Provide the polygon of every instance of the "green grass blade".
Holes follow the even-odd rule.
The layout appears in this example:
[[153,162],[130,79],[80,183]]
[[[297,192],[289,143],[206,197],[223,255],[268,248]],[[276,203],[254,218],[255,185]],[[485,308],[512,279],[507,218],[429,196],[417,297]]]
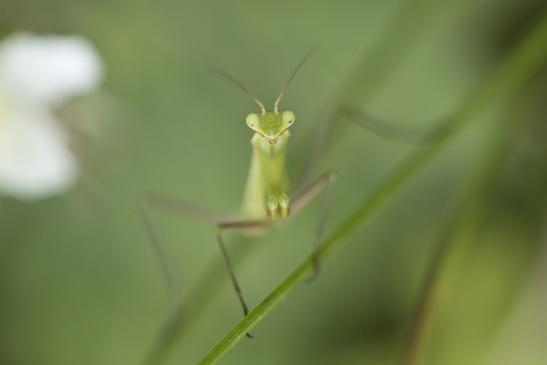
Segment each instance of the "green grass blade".
[[[505,97],[514,92],[543,64],[547,55],[547,13],[543,15],[537,26],[530,34],[508,57],[500,66],[496,68],[462,104],[450,122],[449,126],[450,132],[455,132],[463,127],[496,101],[500,101]],[[411,153],[373,193],[360,203],[357,209],[341,224],[334,231],[320,246],[320,260],[323,261],[344,244],[346,238],[358,227],[400,187],[445,146],[448,140],[444,139],[436,144],[418,149]],[[305,260],[279,284],[275,287],[273,291],[244,318],[219,342],[207,353],[199,363],[203,365],[216,363],[223,355],[233,347],[293,289],[297,283],[304,279],[312,271],[312,262],[311,257]],[[434,134],[446,132],[437,130]]]

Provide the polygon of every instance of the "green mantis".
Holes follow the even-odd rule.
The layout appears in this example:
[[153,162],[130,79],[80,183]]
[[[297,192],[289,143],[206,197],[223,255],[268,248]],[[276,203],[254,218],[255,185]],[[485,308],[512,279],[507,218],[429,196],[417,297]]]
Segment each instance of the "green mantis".
[[[418,140],[425,143],[436,142],[433,146],[413,150],[371,194],[363,199],[354,212],[347,217],[320,246],[321,260],[342,246],[343,242],[359,225],[365,221],[397,190],[445,146],[446,139],[467,125],[498,98],[506,97],[518,87],[540,66],[545,54],[544,42],[540,42],[545,36],[546,23],[543,19],[542,25],[526,43],[521,46],[463,101],[460,107],[443,120],[443,124],[422,135]],[[312,262],[307,258],[282,280],[262,302],[216,345],[211,350],[200,363],[207,364],[214,363],[243,337],[246,331],[250,331],[294,286],[308,274],[312,268]],[[226,261],[229,261],[221,233],[226,229],[265,229],[270,222],[283,218],[280,209],[275,209],[275,218],[268,214],[267,198],[262,198],[263,206],[260,214],[256,217],[245,220],[227,220],[222,216],[208,210],[183,202],[155,195],[149,195],[145,202],[215,222],[219,230],[218,240]],[[337,104],[335,109],[325,117],[329,127],[334,125],[335,121],[343,119],[356,123],[381,136],[396,139],[402,136],[397,129],[393,129],[355,109],[344,107],[339,109]],[[173,316],[158,338],[158,343],[147,359],[146,364],[162,364],[168,350],[180,333],[180,316]],[[288,215],[294,214],[319,192],[330,185],[332,174],[326,175],[294,195],[288,202]],[[160,245],[145,214],[144,218],[167,275],[171,272],[162,253]],[[244,302],[232,269],[229,270],[242,304]],[[314,140],[314,152],[320,151],[325,141],[320,139]],[[267,113],[261,102],[257,98],[260,114],[256,117]],[[281,116],[281,123],[290,121],[295,119]],[[261,127],[255,117],[250,117],[250,122]],[[319,226],[322,230],[325,216],[323,213]],[[313,161],[317,153],[313,153],[309,159]],[[324,139],[328,138],[329,133],[323,133]],[[309,168],[304,167],[304,177]],[[279,103],[275,103],[277,107],[279,114]],[[260,130],[267,136],[267,132]]]
[[[334,178],[334,173],[326,173],[305,188],[292,195],[289,189],[289,180],[286,168],[287,151],[290,138],[289,128],[295,123],[296,117],[292,111],[280,109],[280,103],[294,77],[312,52],[312,48],[297,66],[287,81],[270,109],[237,80],[222,70],[215,70],[234,83],[250,97],[259,108],[258,113],[250,113],[245,120],[246,124],[254,133],[251,139],[252,155],[241,211],[242,218],[234,219],[227,218],[202,208],[154,194],[148,195],[145,202],[149,204],[173,210],[174,209],[195,217],[209,220],[218,227],[217,240],[234,288],[242,307],[245,316],[249,310],[234,271],[223,236],[224,231],[231,230],[242,233],[264,231],[275,221],[282,221],[297,213],[320,192],[330,185]],[[160,240],[147,216],[143,211],[145,225],[153,241],[167,280],[172,285],[175,270],[170,266]],[[320,227],[324,226],[329,193],[326,194],[321,215]],[[318,243],[323,229],[318,229],[316,234]],[[316,265],[316,274],[319,266]]]
[[[264,233],[274,222],[283,222],[299,212],[321,192],[325,191],[313,244],[313,271],[310,280],[316,277],[319,272],[319,264],[317,248],[322,236],[326,221],[330,197],[330,187],[336,175],[332,172],[326,172],[308,185],[296,184],[300,188],[293,192],[290,188],[286,164],[290,139],[290,128],[295,124],[296,116],[292,111],[281,109],[281,102],[289,86],[302,66],[315,49],[311,49],[298,64],[286,82],[270,109],[242,84],[226,72],[216,69],[218,73],[238,86],[258,106],[258,111],[247,115],[244,123],[254,132],[251,140],[252,156],[244,194],[240,217],[234,219],[194,205],[187,202],[181,201],[155,194],[148,194],[145,204],[171,210],[211,222],[217,226],[217,241],[223,257],[235,292],[241,305],[244,316],[248,314],[249,308],[245,300],[234,270],[223,235],[227,231],[236,231],[240,233]],[[391,139],[407,141],[413,134],[391,126],[385,122],[369,116],[353,108],[340,107],[331,115],[327,116],[331,128],[337,120],[345,120],[353,122],[377,135]],[[143,209],[143,218],[168,282],[173,289],[176,270],[169,263],[165,249]],[[301,180],[305,180],[325,141],[314,141],[313,151],[301,172]]]
[[[281,101],[288,87],[298,71],[314,49],[311,49],[297,66],[277,97],[271,110],[267,110],[266,106],[244,86],[228,74],[220,70],[216,70],[222,75],[236,84],[254,101],[259,108],[259,113],[250,113],[245,120],[247,126],[255,133],[251,139],[252,151],[251,163],[247,180],[242,208],[243,214],[250,218],[275,220],[288,218],[290,212],[294,211],[294,207],[300,207],[301,200],[296,200],[296,206],[290,201],[288,175],[286,169],[286,160],[290,134],[289,128],[295,123],[295,115],[291,110],[280,111],[280,105]],[[317,188],[302,196],[298,196],[299,199],[304,199],[310,194],[312,198],[317,192]],[[324,187],[327,180],[319,186]]]

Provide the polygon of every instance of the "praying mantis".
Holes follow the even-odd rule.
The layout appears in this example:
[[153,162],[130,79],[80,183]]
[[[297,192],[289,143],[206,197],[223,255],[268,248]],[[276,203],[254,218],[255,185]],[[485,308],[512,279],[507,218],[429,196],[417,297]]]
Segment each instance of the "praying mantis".
[[[324,195],[314,238],[312,255],[313,271],[308,281],[312,281],[318,274],[320,269],[318,248],[326,222],[332,184],[335,179],[335,172],[328,171],[309,184],[296,190],[293,195],[290,189],[288,172],[286,168],[287,152],[290,139],[290,128],[295,124],[296,116],[291,110],[281,110],[281,102],[294,78],[315,49],[315,46],[302,58],[285,83],[270,109],[241,83],[229,74],[219,69],[214,70],[238,87],[258,106],[258,111],[247,115],[244,124],[254,132],[251,140],[252,156],[241,208],[241,218],[227,218],[220,214],[187,202],[157,194],[145,195],[143,208],[153,206],[176,211],[192,217],[209,221],[217,227],[216,238],[233,287],[245,316],[249,313],[249,307],[244,297],[227,249],[223,234],[230,230],[245,234],[265,233],[272,224],[285,221],[298,213],[323,191]],[[415,130],[406,131],[365,114],[355,108],[340,107],[329,117],[333,120],[348,120],[384,138],[406,142],[414,139],[421,140],[423,133],[416,134]],[[159,259],[168,283],[171,288],[174,274],[167,262],[168,258],[162,249],[163,245],[146,212],[142,209],[144,223]],[[303,173],[304,179],[322,144],[317,142],[311,157],[308,161]],[[248,338],[253,336],[247,332]]]

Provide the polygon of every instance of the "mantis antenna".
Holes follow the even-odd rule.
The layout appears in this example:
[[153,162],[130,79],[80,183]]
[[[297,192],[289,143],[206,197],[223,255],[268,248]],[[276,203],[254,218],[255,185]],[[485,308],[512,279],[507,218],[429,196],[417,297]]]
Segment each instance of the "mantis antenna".
[[285,84],[284,85],[280,93],[276,99],[274,105],[274,112],[278,113],[279,111],[279,105],[288,87],[296,75],[299,70],[317,47],[316,45],[309,50],[296,67]]
[[262,114],[266,114],[266,110],[264,104],[253,94],[241,83],[229,74],[226,72],[222,70],[217,68],[213,68],[213,70],[220,74],[222,76],[231,81],[235,84],[244,92],[258,105],[260,109]]

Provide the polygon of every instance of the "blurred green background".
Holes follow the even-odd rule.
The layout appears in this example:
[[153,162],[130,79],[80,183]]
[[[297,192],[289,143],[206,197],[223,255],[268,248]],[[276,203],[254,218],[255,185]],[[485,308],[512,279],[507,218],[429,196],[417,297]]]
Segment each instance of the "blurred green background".
[[[367,69],[354,82],[347,103],[408,127],[424,125],[450,113],[507,54],[533,24],[547,3],[533,0],[243,1],[171,1],[0,0],[0,36],[23,29],[38,34],[79,34],[93,42],[103,59],[107,75],[100,92],[82,101],[80,122],[101,123],[102,136],[87,139],[81,156],[85,174],[80,185],[65,195],[30,204],[0,197],[0,363],[8,365],[139,364],[169,314],[171,297],[139,216],[138,201],[146,191],[157,191],[228,213],[238,212],[250,159],[250,130],[244,125],[244,117],[256,107],[232,84],[210,71],[211,65],[227,70],[267,103],[271,103],[295,65],[312,45],[320,46],[298,75],[282,103],[297,114],[289,149],[291,177],[295,178],[313,142],[324,106],[347,81],[352,68],[365,64]],[[418,292],[433,253],[453,216],[464,222],[455,225],[438,288],[422,363],[433,364],[547,364],[547,353],[542,342],[547,338],[546,264],[547,162],[545,114],[546,68],[517,93],[476,120],[367,223],[324,266],[320,277],[311,285],[301,284],[254,329],[255,340],[243,340],[221,360],[222,364],[396,364],[400,356]],[[337,225],[415,147],[381,139],[354,126],[345,126],[336,132],[313,176],[334,168],[338,174],[332,197],[327,232]],[[231,239],[233,245],[252,245],[254,250],[237,266],[237,273],[250,305],[255,306],[310,250],[320,204],[315,201],[303,214],[266,237],[243,241]],[[154,212],[153,219],[181,272],[181,299],[188,301],[208,288],[193,288],[210,265],[221,265],[213,226],[176,215]],[[218,291],[206,301],[202,314],[177,343],[166,364],[194,364],[240,320],[240,307],[221,266]],[[492,169],[490,180],[461,210],[456,209],[480,176]]]

